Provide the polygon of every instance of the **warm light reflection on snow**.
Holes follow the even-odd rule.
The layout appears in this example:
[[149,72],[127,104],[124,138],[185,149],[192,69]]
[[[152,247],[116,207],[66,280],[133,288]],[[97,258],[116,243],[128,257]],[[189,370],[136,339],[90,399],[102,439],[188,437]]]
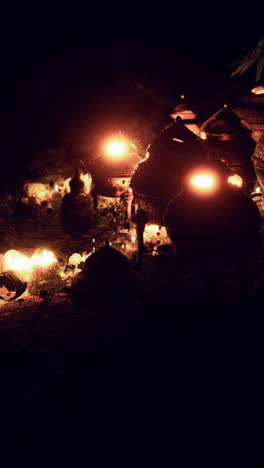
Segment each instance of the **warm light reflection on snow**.
[[34,268],[39,267],[48,267],[58,262],[53,252],[45,249],[39,249],[35,250],[34,254],[30,257],[16,250],[11,249],[3,255],[3,264],[4,270],[13,270],[22,273],[27,281]]

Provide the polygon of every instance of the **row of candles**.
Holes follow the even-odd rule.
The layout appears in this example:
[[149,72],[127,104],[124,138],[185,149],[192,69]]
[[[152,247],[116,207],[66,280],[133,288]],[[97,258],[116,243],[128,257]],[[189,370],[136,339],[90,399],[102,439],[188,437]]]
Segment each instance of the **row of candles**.
[[[0,298],[8,302],[17,297],[17,292],[15,288],[11,291],[1,281],[1,276],[6,274],[6,272],[13,272],[18,274],[28,287],[24,289],[23,294],[29,294],[33,291],[37,292],[38,288],[41,289],[44,283],[55,282],[61,285],[61,289],[66,285],[70,286],[78,274],[81,270],[80,265],[101,246],[102,242],[98,242],[93,238],[90,245],[90,250],[80,253],[76,252],[70,255],[68,259],[60,263],[52,250],[44,249],[36,249],[31,257],[17,250],[12,249],[0,255]],[[135,227],[127,232],[124,232],[110,241],[110,245],[118,250],[132,260],[133,256],[137,251],[137,241]],[[144,240],[145,246],[154,252],[157,245],[170,244],[165,227],[151,224],[147,224],[144,234]]]

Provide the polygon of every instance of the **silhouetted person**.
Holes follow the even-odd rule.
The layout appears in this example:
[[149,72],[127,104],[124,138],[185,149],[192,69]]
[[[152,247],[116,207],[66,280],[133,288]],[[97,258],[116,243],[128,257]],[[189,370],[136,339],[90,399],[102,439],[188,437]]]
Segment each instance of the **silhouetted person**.
[[[170,200],[164,214],[164,222],[168,234],[175,246],[177,259],[179,263],[196,265],[200,266],[207,281],[208,293],[213,295],[215,285],[214,279],[222,268],[231,264],[239,267],[241,272],[245,270],[247,263],[259,259],[261,250],[261,238],[260,229],[262,225],[262,220],[256,204],[240,189],[229,184],[224,173],[215,168],[215,164],[208,164],[206,170],[193,171],[191,176],[186,178],[181,192]],[[213,174],[212,185],[208,179],[201,179],[203,173],[208,175]],[[207,185],[207,189],[199,187],[199,183]]]
[[94,209],[92,197],[84,191],[84,182],[80,179],[81,170],[86,171],[82,166],[83,164],[81,161],[77,163],[74,176],[69,183],[71,191],[64,196],[62,200],[60,216],[61,220],[61,225],[65,233],[70,233],[73,239],[80,239],[84,233],[88,233],[94,223]]

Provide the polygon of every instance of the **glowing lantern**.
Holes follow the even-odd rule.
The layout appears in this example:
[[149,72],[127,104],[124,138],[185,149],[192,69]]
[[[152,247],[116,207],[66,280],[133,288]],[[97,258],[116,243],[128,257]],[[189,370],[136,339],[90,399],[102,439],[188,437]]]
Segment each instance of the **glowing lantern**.
[[12,249],[4,253],[3,258],[4,268],[14,270],[20,272],[24,274],[26,273],[30,273],[32,270],[32,264],[29,257],[23,254],[16,250]]
[[223,182],[222,174],[218,173],[212,168],[204,166],[206,167],[197,168],[189,174],[187,176],[184,183],[188,190],[193,192],[194,194],[202,196],[208,196],[212,195],[216,193]]
[[64,285],[64,284],[59,273],[59,265],[57,260],[53,253],[45,250],[41,252],[36,251],[32,257],[32,261],[34,265],[28,283],[28,290],[30,294],[34,295],[38,295],[43,298],[48,297],[55,292],[61,291]]
[[136,166],[141,159],[135,145],[120,133],[116,136],[108,139],[102,144],[102,154],[96,161],[94,167],[91,169],[93,180],[95,184],[95,193],[104,197],[118,198],[126,191],[129,186],[130,180]]
[[258,87],[254,87],[251,91],[253,94],[258,95],[264,95],[264,86],[256,86]]
[[115,161],[120,160],[125,156],[125,154],[128,150],[128,146],[124,141],[118,140],[111,140],[105,144],[105,150],[104,152],[107,158],[108,157],[111,161]]
[[260,209],[261,211],[262,209],[262,199],[263,193],[262,195],[261,187],[257,186],[256,186],[252,192],[251,194],[251,198],[256,202]]
[[32,264],[34,268],[35,266],[40,267],[48,267],[58,262],[53,252],[45,249],[43,250],[37,249],[31,258],[31,264]]
[[230,173],[227,167],[219,161],[209,161],[205,166],[195,169],[194,171],[187,175],[185,182],[188,184],[188,188],[193,191],[197,194],[203,195],[208,195],[213,194],[218,191],[221,187],[225,185],[229,185],[240,188],[242,187],[243,183],[242,179],[239,175]]
[[201,190],[210,191],[214,186],[214,178],[212,175],[208,174],[197,174],[190,179],[190,183],[195,187],[196,187]]
[[119,221],[115,216],[120,206],[124,213],[122,224],[128,221],[131,225],[132,206],[133,194],[129,186],[132,175],[136,166],[141,160],[141,158],[135,145],[120,133],[119,134],[104,141],[102,145],[101,157],[96,160],[94,165],[91,169],[93,180],[95,185],[93,191],[97,211],[103,213],[108,210],[112,210],[113,219],[112,222],[120,224],[122,216]]
[[229,183],[238,187],[242,187],[243,183],[243,181],[241,177],[237,174],[233,174],[235,175],[232,175],[228,177],[228,181]]
[[167,235],[166,229],[164,226],[160,226],[155,224],[148,223],[145,227],[144,234],[144,244],[148,246],[148,245],[152,247],[158,244],[160,245],[164,244],[168,244],[170,241]]

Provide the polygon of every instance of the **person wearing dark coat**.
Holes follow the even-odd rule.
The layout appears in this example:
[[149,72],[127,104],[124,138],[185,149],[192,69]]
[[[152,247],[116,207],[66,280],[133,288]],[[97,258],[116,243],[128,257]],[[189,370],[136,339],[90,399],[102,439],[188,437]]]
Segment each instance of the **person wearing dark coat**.
[[213,166],[208,166],[195,169],[184,181],[182,191],[170,200],[166,208],[163,219],[168,234],[175,247],[178,264],[191,264],[200,266],[206,277],[217,276],[219,271],[228,265],[237,265],[243,272],[247,264],[259,260],[261,252],[261,235],[262,219],[255,203],[240,189],[229,184],[226,177]]

